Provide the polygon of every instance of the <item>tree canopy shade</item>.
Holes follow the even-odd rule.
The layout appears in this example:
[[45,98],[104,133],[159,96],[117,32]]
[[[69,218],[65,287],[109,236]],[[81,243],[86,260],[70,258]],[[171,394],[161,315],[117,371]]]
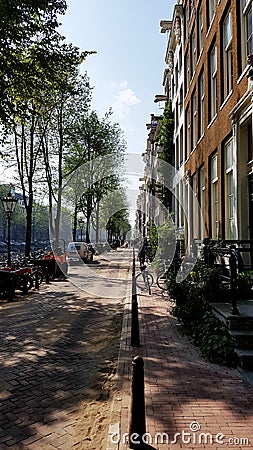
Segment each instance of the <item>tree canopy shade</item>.
[[90,52],[80,52],[78,48],[70,44],[66,44],[63,37],[57,32],[58,23],[57,16],[65,13],[67,6],[65,0],[39,0],[35,1],[29,0],[0,0],[0,118],[3,125],[9,127],[17,115],[24,118],[24,104],[32,99],[33,105],[37,104],[39,110],[42,99],[41,94],[45,95],[45,89],[55,87],[63,84],[64,89],[68,89],[67,78],[61,75],[67,71],[71,71],[81,63]]
[[[63,121],[63,111],[64,105],[71,97],[73,101],[79,88],[78,79],[80,65],[88,54],[93,52],[82,52],[76,47],[71,44],[66,44],[63,36],[58,33],[58,16],[65,13],[67,6],[65,1],[61,0],[18,0],[0,0],[0,119],[2,138],[7,138],[13,145],[9,156],[15,155],[18,173],[27,215],[26,240],[26,253],[29,254],[31,237],[34,180],[38,179],[38,166],[42,165],[41,161],[43,153],[45,162],[45,143],[46,135],[53,136],[58,132],[58,137],[50,142],[50,155],[58,154],[58,185],[61,189],[62,179],[62,160],[65,132]],[[49,182],[48,174],[48,164],[46,170],[46,178]],[[49,198],[52,192],[49,185]],[[59,125],[56,132],[55,122]]]

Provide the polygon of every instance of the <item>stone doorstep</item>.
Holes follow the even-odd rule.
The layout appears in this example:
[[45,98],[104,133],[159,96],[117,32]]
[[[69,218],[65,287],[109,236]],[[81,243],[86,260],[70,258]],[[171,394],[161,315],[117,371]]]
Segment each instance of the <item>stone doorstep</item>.
[[237,316],[235,316],[231,315],[227,317],[227,323],[228,327],[232,332],[232,330],[236,331],[241,330],[249,331],[253,330],[253,317],[249,317],[241,315]]
[[253,350],[253,331],[239,330],[229,330],[230,335],[235,339],[236,343],[238,348],[245,348],[249,350]]
[[[213,312],[216,317],[224,323],[225,323],[228,328],[229,332],[236,342],[237,347],[235,348],[235,352],[238,356],[238,360],[242,369],[252,372],[252,377],[253,375],[253,316],[247,315],[240,315],[238,316],[230,314],[227,304],[213,304],[212,307]],[[240,302],[238,306],[240,312]]]
[[237,354],[240,361],[241,365],[242,368],[249,371],[253,371],[253,350],[237,348],[235,350],[236,355]]

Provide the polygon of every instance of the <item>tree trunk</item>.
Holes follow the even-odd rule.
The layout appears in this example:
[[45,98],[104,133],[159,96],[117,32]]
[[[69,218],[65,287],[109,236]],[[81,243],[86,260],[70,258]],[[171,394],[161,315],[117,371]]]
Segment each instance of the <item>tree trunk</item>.
[[96,243],[100,242],[99,241],[99,202],[97,203],[96,214],[96,236],[95,240],[96,238]]
[[74,243],[76,241],[77,225],[77,214],[78,210],[77,203],[76,203],[74,211],[73,224],[73,239]]

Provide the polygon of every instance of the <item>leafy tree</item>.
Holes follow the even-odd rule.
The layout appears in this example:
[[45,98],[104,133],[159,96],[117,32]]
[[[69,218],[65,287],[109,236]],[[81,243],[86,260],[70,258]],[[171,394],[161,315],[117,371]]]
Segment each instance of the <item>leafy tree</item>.
[[0,63],[0,94],[1,98],[0,113],[0,118],[3,124],[7,126],[12,123],[13,117],[18,111],[18,107],[19,101],[22,105],[24,98],[30,99],[41,80],[46,80],[50,83],[55,77],[54,69],[55,64],[61,53],[58,53],[55,43],[59,43],[62,38],[57,32],[58,22],[57,16],[65,13],[67,6],[65,0],[37,0],[35,3],[30,0],[0,0],[0,50],[1,54]]
[[118,189],[111,192],[105,197],[101,201],[100,209],[101,223],[103,227],[107,230],[107,241],[112,243],[113,239],[124,239],[131,228],[129,221],[128,202],[126,194],[123,188],[119,187]]
[[[43,146],[44,163],[46,179],[48,190],[50,218],[50,229],[56,245],[58,248],[62,202],[62,194],[67,182],[68,173],[64,172],[64,163],[70,153],[71,139],[76,118],[78,115],[87,114],[90,98],[91,89],[87,75],[79,75],[75,69],[73,72],[67,71],[63,74],[68,80],[68,82],[71,87],[68,91],[59,89],[53,92],[50,101],[52,108],[50,117],[46,116],[47,132],[43,134],[42,146]],[[63,181],[66,177],[66,183]]]
[[72,129],[71,142],[70,140],[71,150],[69,156],[66,160],[66,173],[70,175],[78,171],[80,183],[83,189],[75,209],[76,213],[81,210],[86,218],[86,242],[90,242],[90,227],[92,219],[92,213],[96,210],[96,220],[92,222],[98,233],[98,227],[99,203],[104,195],[113,190],[119,185],[119,177],[120,167],[123,161],[123,155],[125,148],[125,143],[122,137],[122,132],[117,124],[111,124],[110,119],[111,112],[105,114],[104,118],[100,119],[94,110],[89,114],[79,115]]
[[[45,136],[52,124],[51,117],[56,105],[58,106],[59,131],[58,160],[58,186],[60,191],[62,183],[62,154],[63,142],[62,125],[63,101],[62,97],[73,95],[76,85],[73,81],[77,75],[80,64],[90,52],[80,52],[78,48],[64,42],[64,38],[57,32],[58,22],[56,17],[66,11],[66,1],[57,0],[32,2],[30,1],[0,0],[1,16],[0,23],[1,27],[0,48],[2,56],[0,64],[0,93],[1,97],[0,118],[5,132],[12,136],[21,187],[25,204],[27,221],[26,228],[26,255],[30,254],[30,245],[31,239],[34,177],[37,171],[38,159],[45,147]],[[52,184],[49,188],[49,197],[52,198]],[[53,171],[47,166],[47,179],[49,183],[48,173]],[[52,103],[53,98],[57,103]]]

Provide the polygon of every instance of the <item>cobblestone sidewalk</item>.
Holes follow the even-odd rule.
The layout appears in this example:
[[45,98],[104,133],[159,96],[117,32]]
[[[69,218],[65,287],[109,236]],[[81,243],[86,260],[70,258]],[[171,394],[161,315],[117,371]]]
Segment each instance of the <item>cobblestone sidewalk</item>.
[[253,387],[245,381],[236,369],[228,368],[209,363],[202,358],[187,336],[182,336],[176,318],[170,315],[167,300],[156,287],[150,296],[146,293],[138,294],[140,340],[141,346],[137,348],[130,347],[131,303],[130,298],[125,306],[125,314],[118,371],[118,391],[115,395],[111,417],[111,425],[109,429],[107,450],[124,450],[128,448],[127,442],[129,429],[131,394],[131,365],[132,357],[138,354],[144,358],[146,422],[147,440],[151,447],[159,450],[196,449],[221,450],[225,448],[242,450],[248,448],[253,448]]

